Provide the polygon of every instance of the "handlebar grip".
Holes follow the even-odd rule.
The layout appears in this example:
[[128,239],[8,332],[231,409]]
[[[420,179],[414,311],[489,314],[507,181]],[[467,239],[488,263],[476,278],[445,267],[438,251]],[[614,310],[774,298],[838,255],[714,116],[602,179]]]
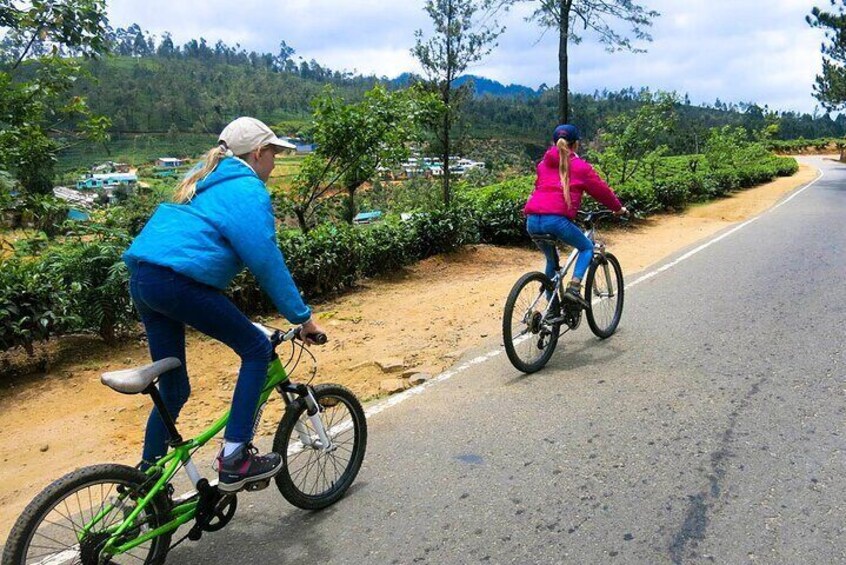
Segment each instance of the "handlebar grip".
[[328,342],[328,338],[326,334],[321,332],[306,334],[305,338],[311,341],[317,345],[323,345]]

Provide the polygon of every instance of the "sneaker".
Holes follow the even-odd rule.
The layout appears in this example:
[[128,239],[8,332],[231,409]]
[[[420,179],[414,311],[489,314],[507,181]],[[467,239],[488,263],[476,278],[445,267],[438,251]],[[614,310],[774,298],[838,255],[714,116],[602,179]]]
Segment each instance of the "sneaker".
[[257,481],[268,479],[274,476],[281,470],[283,463],[281,455],[272,452],[265,455],[259,455],[257,449],[251,444],[245,444],[225,458],[222,449],[217,459],[219,476],[218,489],[225,492],[233,492],[243,489],[247,484]]
[[588,309],[589,305],[587,301],[582,297],[581,292],[581,285],[572,284],[568,284],[566,291],[563,294],[565,299],[573,303],[577,304],[580,308],[584,309]]

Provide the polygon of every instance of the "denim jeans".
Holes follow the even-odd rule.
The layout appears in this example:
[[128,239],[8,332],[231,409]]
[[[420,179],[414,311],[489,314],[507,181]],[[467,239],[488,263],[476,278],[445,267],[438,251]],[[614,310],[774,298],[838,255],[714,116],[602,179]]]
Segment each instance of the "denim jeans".
[[[533,214],[527,216],[527,230],[530,235],[551,235],[575,248],[579,251],[573,274],[573,278],[583,279],[586,272],[592,260],[594,245],[584,234],[577,225],[564,216],[558,215],[547,215]],[[551,279],[554,275],[559,260],[556,248],[550,244],[539,244],[541,249],[546,257],[547,261],[545,274]]]
[[[249,442],[252,438],[257,405],[273,353],[272,347],[266,336],[219,290],[179,274],[170,269],[146,263],[140,263],[130,278],[130,293],[146,330],[151,357],[155,361],[168,357],[177,357],[183,365],[160,376],[158,387],[165,404],[173,419],[177,418],[190,393],[185,350],[185,328],[186,324],[213,338],[223,342],[237,353],[242,362],[233,397],[230,416],[224,435],[226,440],[236,442]],[[148,418],[143,455],[144,462],[152,462],[166,453],[168,433],[155,407]]]

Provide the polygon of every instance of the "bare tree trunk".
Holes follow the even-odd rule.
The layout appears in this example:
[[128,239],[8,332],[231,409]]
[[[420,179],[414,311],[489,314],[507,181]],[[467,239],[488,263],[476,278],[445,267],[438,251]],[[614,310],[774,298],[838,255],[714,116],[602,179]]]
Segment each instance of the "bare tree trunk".
[[450,134],[451,124],[449,102],[449,95],[448,92],[446,96],[447,104],[446,114],[444,119],[443,144],[442,164],[443,186],[444,204],[449,205],[451,196],[450,191],[450,173],[449,166],[450,144]]
[[[448,206],[450,202],[450,176],[449,165],[450,143],[451,115],[450,97],[456,62],[452,50],[452,44],[453,38],[448,37],[446,45],[447,55],[446,83],[442,97],[445,105],[442,170],[443,180],[444,204]],[[453,15],[453,5],[450,0],[448,7],[447,18],[448,28],[452,29]]]
[[294,210],[299,226],[301,230],[304,234],[308,233],[309,229],[310,229],[307,223],[305,216],[304,210],[296,208]]
[[569,122],[569,107],[568,56],[569,24],[569,14],[572,3],[572,0],[560,0],[559,31],[559,123],[564,124]]
[[351,226],[353,223],[353,221],[356,214],[355,199],[355,193],[358,187],[349,186],[347,189],[347,197],[345,215],[346,215],[345,219]]

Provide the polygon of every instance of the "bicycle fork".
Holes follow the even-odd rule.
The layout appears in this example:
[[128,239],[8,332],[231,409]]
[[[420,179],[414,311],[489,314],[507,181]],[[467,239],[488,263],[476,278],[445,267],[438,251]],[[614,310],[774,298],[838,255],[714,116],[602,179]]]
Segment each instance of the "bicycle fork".
[[334,451],[338,448],[331,440],[320,416],[321,408],[314,396],[312,388],[306,385],[289,385],[282,384],[277,387],[281,393],[287,407],[295,401],[295,395],[302,397],[305,403],[308,419],[317,437],[313,437],[303,421],[299,420],[295,423],[294,428],[303,447],[310,447],[325,453]]
[[601,265],[605,276],[606,288],[607,290],[604,292],[598,289],[596,284],[593,285],[593,292],[597,298],[613,298],[616,294],[616,292],[612,280],[611,272],[607,260],[605,260],[605,247],[604,243],[595,243],[594,260],[598,258],[601,260]]

